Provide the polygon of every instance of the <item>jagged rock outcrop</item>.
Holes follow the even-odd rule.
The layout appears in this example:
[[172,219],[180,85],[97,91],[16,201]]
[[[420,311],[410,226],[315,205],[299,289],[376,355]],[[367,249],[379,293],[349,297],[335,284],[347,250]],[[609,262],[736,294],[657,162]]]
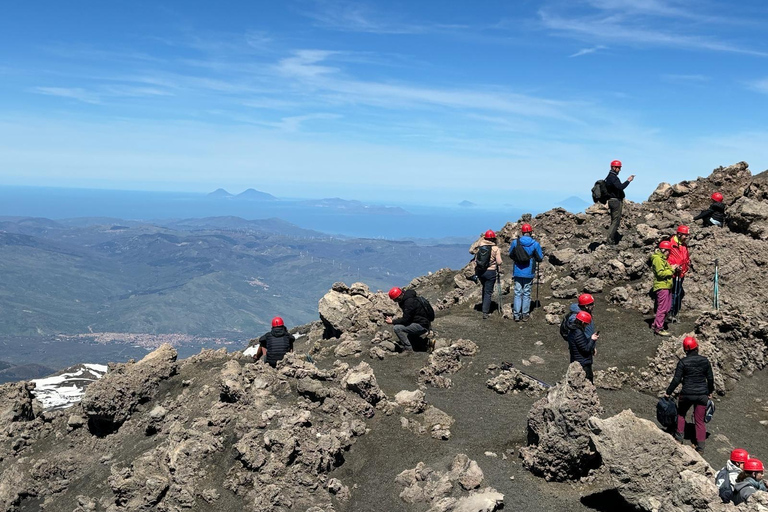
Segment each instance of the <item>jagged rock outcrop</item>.
[[571,363],[562,382],[551,388],[547,395],[533,405],[528,416],[528,445],[520,449],[524,467],[548,480],[559,481],[578,478],[587,474],[589,470],[599,465],[599,458],[591,439],[588,421],[590,417],[602,414],[603,410],[595,389],[579,363]]
[[11,422],[28,421],[33,420],[42,408],[39,403],[35,404],[35,400],[32,392],[35,387],[34,383],[26,382],[23,381],[4,384],[0,385],[0,428],[7,428]]
[[318,307],[320,318],[326,326],[331,336],[337,337],[343,333],[363,333],[372,334],[378,328],[384,325],[385,314],[397,315],[400,311],[396,304],[383,292],[372,293],[364,283],[354,283],[349,287],[340,282],[334,284],[331,290],[319,300]]
[[[475,461],[470,459],[464,454],[459,454],[454,459],[449,470],[445,471],[438,471],[426,466],[423,462],[419,462],[415,468],[403,471],[396,477],[395,482],[404,487],[399,497],[408,504],[417,504],[424,503],[431,506],[428,512],[492,512],[503,508],[504,496],[491,488],[475,491],[481,487],[484,476],[482,471]],[[458,497],[452,496],[462,491],[470,491],[469,496],[462,492]]]
[[167,344],[153,351],[138,362],[112,365],[106,375],[88,387],[81,403],[83,409],[89,421],[89,427],[94,433],[98,432],[102,435],[116,430],[135,410],[139,405],[152,399],[157,391],[160,383],[175,374],[177,370],[177,351]]
[[445,376],[458,372],[463,366],[462,357],[470,356],[474,356],[478,349],[477,345],[472,341],[463,339],[459,339],[447,347],[436,348],[432,354],[430,354],[427,365],[419,370],[419,382],[433,387],[444,388],[448,388],[452,386],[451,379]]

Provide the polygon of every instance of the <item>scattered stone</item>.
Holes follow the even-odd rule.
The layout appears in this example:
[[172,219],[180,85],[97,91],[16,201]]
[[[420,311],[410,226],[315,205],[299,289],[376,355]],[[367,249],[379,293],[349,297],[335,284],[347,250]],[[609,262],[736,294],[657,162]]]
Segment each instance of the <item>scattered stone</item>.
[[515,368],[511,368],[508,370],[504,370],[497,376],[487,381],[486,385],[498,393],[503,394],[522,391],[529,396],[536,396],[545,391],[545,387],[536,380],[524,374]]

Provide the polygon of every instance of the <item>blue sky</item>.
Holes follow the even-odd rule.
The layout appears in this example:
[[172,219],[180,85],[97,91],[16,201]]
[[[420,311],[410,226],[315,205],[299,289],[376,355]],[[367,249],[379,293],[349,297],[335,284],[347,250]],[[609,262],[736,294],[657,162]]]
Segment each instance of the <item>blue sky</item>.
[[593,181],[604,175],[612,158],[624,160],[626,174],[638,174],[629,197],[643,200],[661,180],[673,182],[708,174],[714,167],[747,160],[755,174],[768,168],[768,5],[761,1],[629,0],[444,2],[351,2],[330,0],[187,2],[142,1],[14,2],[4,5],[0,26],[0,184],[68,186],[152,190],[209,191],[222,186],[235,193],[251,186],[281,196],[335,196],[387,202],[452,203],[465,198],[478,203],[515,203],[543,194],[560,199],[575,194],[587,198]]

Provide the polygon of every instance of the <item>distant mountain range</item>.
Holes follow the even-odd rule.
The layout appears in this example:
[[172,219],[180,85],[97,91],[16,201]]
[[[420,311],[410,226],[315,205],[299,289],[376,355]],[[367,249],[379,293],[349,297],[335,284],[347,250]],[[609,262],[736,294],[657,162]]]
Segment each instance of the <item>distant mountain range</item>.
[[55,371],[48,367],[34,363],[17,365],[4,361],[0,361],[0,384],[10,382],[21,380],[27,380],[51,374]]
[[278,199],[273,195],[250,188],[236,195],[230,193],[224,189],[220,188],[210,193],[206,197],[213,199],[232,199],[241,200],[264,201],[273,201]]
[[459,203],[458,202],[458,206],[465,208],[469,208],[477,206],[476,204],[472,202],[467,200],[464,200]]
[[407,211],[399,207],[393,207],[381,205],[370,205],[357,200],[348,200],[339,198],[307,199],[281,199],[267,193],[250,188],[235,196],[224,189],[220,188],[207,195],[208,199],[218,200],[268,202],[279,202],[285,205],[293,205],[305,208],[318,208],[340,212],[382,215],[408,215]]

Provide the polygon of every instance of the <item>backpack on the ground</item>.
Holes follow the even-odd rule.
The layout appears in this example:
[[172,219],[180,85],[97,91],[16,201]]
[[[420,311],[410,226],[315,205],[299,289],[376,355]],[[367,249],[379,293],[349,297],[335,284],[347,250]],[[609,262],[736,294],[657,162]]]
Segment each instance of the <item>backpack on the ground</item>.
[[609,194],[607,186],[605,180],[597,180],[591,190],[592,197],[594,203],[600,203],[605,204],[609,198]]
[[492,250],[492,246],[488,245],[484,245],[479,247],[475,257],[475,274],[479,276],[486,272],[489,267],[491,262]]
[[559,328],[560,335],[566,342],[571,328],[570,316],[576,314],[569,310],[562,318]]
[[671,429],[677,425],[677,407],[675,401],[671,398],[661,397],[657,404],[657,411],[656,409],[657,420],[664,428]]
[[424,310],[427,319],[430,323],[435,320],[435,313],[433,308],[430,303],[426,298],[417,295],[417,299],[421,305]]
[[518,238],[515,246],[512,252],[512,258],[515,263],[519,266],[526,266],[530,264],[531,257],[522,245],[519,238]]

